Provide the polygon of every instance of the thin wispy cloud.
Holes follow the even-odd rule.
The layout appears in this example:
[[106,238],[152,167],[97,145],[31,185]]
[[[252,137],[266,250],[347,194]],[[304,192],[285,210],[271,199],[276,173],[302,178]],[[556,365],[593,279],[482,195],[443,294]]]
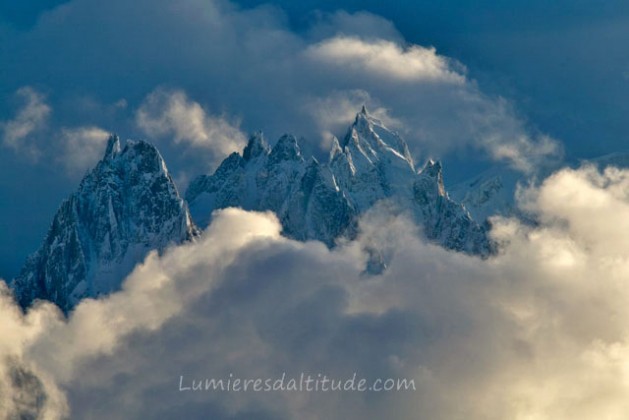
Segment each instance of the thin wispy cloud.
[[32,137],[44,128],[51,113],[51,107],[46,103],[45,96],[33,88],[25,85],[16,91],[15,96],[20,100],[21,104],[12,120],[0,122],[0,128],[3,133],[3,145],[17,153],[22,154],[34,161],[40,157],[41,151]]
[[136,113],[136,125],[151,138],[157,138],[172,137],[175,143],[183,143],[197,149],[205,149],[213,153],[214,159],[220,161],[227,155],[233,152],[242,150],[246,143],[246,136],[239,130],[239,121],[230,121],[226,116],[216,116],[208,114],[200,104],[189,99],[184,91],[178,90],[168,90],[159,88],[147,96]]
[[106,142],[110,133],[98,127],[86,127],[62,128],[60,134],[60,140],[63,146],[62,154],[58,155],[60,162],[71,175],[82,175],[88,170],[95,166],[102,156],[105,149]]

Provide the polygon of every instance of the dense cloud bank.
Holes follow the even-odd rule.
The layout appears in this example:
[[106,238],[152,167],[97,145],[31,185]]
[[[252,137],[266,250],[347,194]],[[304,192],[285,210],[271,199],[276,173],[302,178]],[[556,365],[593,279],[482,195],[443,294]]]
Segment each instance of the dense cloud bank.
[[[577,170],[563,170],[546,179],[541,186],[520,192],[520,204],[540,222],[534,228],[512,219],[494,219],[493,236],[503,245],[499,256],[484,260],[453,253],[424,242],[407,219],[376,210],[362,219],[362,236],[331,251],[318,242],[300,243],[283,238],[275,216],[232,209],[220,212],[198,242],[173,249],[161,257],[153,253],[129,276],[122,291],[100,300],[86,300],[65,321],[54,307],[43,302],[22,316],[5,289],[1,299],[0,341],[3,415],[37,413],[52,420],[70,414],[74,418],[270,418],[384,418],[479,419],[624,419],[629,409],[628,277],[629,172],[610,168],[601,173],[588,167]],[[414,378],[417,390],[384,393],[214,392],[179,392],[180,378],[278,378],[285,372],[289,376],[326,374],[330,377]],[[391,266],[381,276],[364,276],[365,247],[376,243],[392,256]]]

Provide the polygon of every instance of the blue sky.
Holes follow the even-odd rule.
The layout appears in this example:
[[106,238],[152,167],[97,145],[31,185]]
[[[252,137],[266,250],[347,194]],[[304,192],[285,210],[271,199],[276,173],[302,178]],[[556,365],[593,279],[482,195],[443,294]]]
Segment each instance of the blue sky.
[[[208,122],[224,121],[245,133],[262,128],[272,142],[286,130],[305,137],[313,153],[324,153],[326,143],[318,138],[323,130],[340,136],[345,122],[315,117],[302,110],[344,100],[350,107],[364,101],[401,126],[419,160],[432,156],[445,160],[446,182],[460,180],[497,161],[491,147],[466,139],[467,124],[452,130],[442,122],[444,112],[470,96],[490,115],[500,113],[499,133],[524,133],[534,139],[547,135],[562,146],[567,161],[627,149],[629,76],[629,4],[619,1],[588,2],[498,1],[391,1],[243,1],[234,3],[194,0],[187,2],[102,2],[86,0],[0,3],[0,120],[5,127],[27,109],[24,119],[39,115],[35,128],[16,145],[7,146],[7,129],[0,157],[0,277],[12,277],[41,240],[60,201],[73,190],[101,145],[102,132],[116,131],[123,137],[153,137],[182,186],[190,177],[210,170],[221,157],[220,147],[202,147],[203,153],[193,153],[198,144],[172,127],[151,131],[137,124],[137,114],[153,92],[157,108],[171,100],[174,92],[182,92],[187,111],[199,104],[208,115]],[[449,57],[448,66],[466,77],[463,91],[423,85],[414,95],[429,98],[423,101],[405,97],[399,83],[370,76],[351,81],[346,71],[308,68],[310,62],[294,62],[294,56],[306,46],[316,46],[339,33],[357,37],[369,43],[378,38],[407,49],[409,45],[434,46],[439,57]],[[69,144],[84,151],[85,159],[68,163]],[[427,126],[427,137],[443,134],[446,147],[417,133]],[[534,146],[521,153],[535,152]]]

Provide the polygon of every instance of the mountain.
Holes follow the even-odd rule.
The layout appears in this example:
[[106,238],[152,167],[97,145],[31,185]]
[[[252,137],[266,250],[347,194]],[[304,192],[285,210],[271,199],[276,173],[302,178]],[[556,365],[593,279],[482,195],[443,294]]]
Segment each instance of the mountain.
[[330,169],[312,158],[308,161],[303,157],[295,136],[288,135],[282,136],[271,150],[261,133],[256,133],[250,139],[242,154],[233,153],[224,160],[213,174],[199,176],[191,183],[186,193],[186,199],[191,206],[192,217],[203,227],[209,225],[212,210],[235,206],[250,210],[272,210],[277,214],[282,224],[286,235],[299,240],[318,239],[332,247],[335,238],[354,229],[356,212],[354,208],[339,188]]
[[612,166],[620,168],[629,168],[629,152],[617,152],[593,158],[573,160],[566,162],[548,162],[543,166],[537,167],[534,173],[525,174],[504,166],[494,166],[467,180],[454,185],[449,188],[450,197],[464,205],[474,219],[482,223],[490,217],[496,215],[511,217],[516,217],[528,223],[535,223],[530,215],[524,214],[522,210],[518,208],[516,201],[516,192],[518,188],[538,184],[556,171],[566,167],[578,168],[584,165],[593,165],[601,170],[608,166]]
[[233,206],[260,211],[271,210],[277,214],[286,235],[299,240],[316,239],[332,247],[340,236],[353,237],[357,234],[357,218],[380,201],[387,200],[402,211],[408,212],[419,224],[428,238],[449,249],[484,256],[491,252],[492,246],[484,229],[472,219],[464,207],[450,198],[444,188],[441,163],[430,161],[418,172],[407,145],[398,134],[390,130],[380,121],[369,115],[363,106],[342,141],[334,140],[328,163],[321,163],[313,158],[304,158],[294,135],[283,135],[271,149],[260,133],[254,134],[241,154],[235,152],[225,159],[213,174],[199,176],[191,182],[185,196],[189,204],[193,218],[203,227],[209,223],[213,210]]
[[517,206],[514,199],[518,183],[526,185],[525,179],[522,174],[512,169],[501,166],[494,166],[467,180],[449,187],[450,197],[464,205],[474,219],[482,223],[493,215],[511,216],[518,214]]
[[[304,155],[295,136],[283,135],[271,149],[261,133],[254,134],[242,152],[229,155],[211,175],[201,175],[191,183],[186,193],[192,217],[185,201],[181,198],[160,154],[151,144],[141,141],[128,141],[122,148],[118,136],[110,136],[104,157],[82,181],[77,191],[62,203],[39,250],[29,258],[12,285],[17,301],[26,309],[36,298],[54,301],[66,314],[84,297],[96,297],[119,289],[124,278],[151,250],[163,250],[171,245],[193,240],[198,234],[193,218],[203,227],[208,226],[213,210],[234,206],[257,211],[271,210],[277,214],[286,236],[299,240],[320,240],[332,248],[340,237],[352,239],[358,234],[358,217],[381,202],[387,202],[392,209],[409,214],[422,227],[426,238],[449,249],[487,257],[493,250],[484,228],[475,222],[463,205],[451,199],[444,187],[441,163],[430,160],[418,171],[404,139],[371,116],[363,107],[341,142],[335,139],[327,163]],[[367,249],[371,256],[367,271],[378,272],[386,265],[386,260],[377,249]]]
[[29,258],[19,275],[11,284],[19,304],[25,308],[36,299],[46,299],[55,303],[67,313],[84,297],[95,297],[118,289],[126,275],[153,249],[163,250],[170,245],[192,240],[198,232],[159,152],[151,144],[141,141],[127,141],[123,149],[117,136],[110,136],[104,157],[82,181],[77,191],[62,203],[39,250]]

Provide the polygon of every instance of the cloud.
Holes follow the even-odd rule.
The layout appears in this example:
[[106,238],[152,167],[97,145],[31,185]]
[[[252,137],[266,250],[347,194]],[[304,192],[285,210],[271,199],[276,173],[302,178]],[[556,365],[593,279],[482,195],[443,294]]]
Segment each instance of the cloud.
[[[562,170],[526,192],[522,205],[537,214],[539,226],[524,225],[515,219],[495,219],[493,234],[503,245],[499,255],[486,261],[454,253],[424,242],[406,218],[377,212],[363,219],[361,238],[331,251],[318,242],[300,243],[280,237],[280,225],[274,216],[231,209],[219,212],[199,242],[172,249],[161,257],[154,253],[129,276],[122,291],[102,299],[84,301],[66,322],[50,304],[40,304],[23,317],[4,293],[0,300],[3,322],[0,342],[3,409],[20,408],[49,413],[51,419],[68,409],[74,417],[106,418],[171,417],[177,414],[193,418],[210,415],[215,418],[374,418],[395,411],[398,418],[479,419],[529,418],[561,420],[624,419],[627,410],[629,339],[626,280],[629,276],[626,234],[622,228],[629,219],[629,172],[609,169],[602,173],[588,167],[577,170]],[[384,393],[179,392],[179,378],[280,377],[284,371],[292,377],[302,372],[345,378],[356,372],[364,378],[397,377],[414,378],[417,391]],[[381,276],[363,277],[364,245],[376,242],[393,255],[389,269]],[[16,369],[31,380],[23,382],[47,396],[38,407],[15,388]]]
[[233,152],[242,150],[246,143],[246,138],[240,130],[237,122],[231,122],[224,116],[209,116],[199,103],[189,100],[186,94],[180,90],[167,90],[159,88],[148,95],[136,113],[136,123],[146,134],[152,137],[174,136],[175,143],[186,143],[192,147],[211,151],[220,162],[225,156]]
[[12,120],[0,122],[0,128],[3,133],[3,145],[18,153],[23,154],[33,160],[37,160],[41,153],[31,136],[39,131],[44,127],[51,112],[51,108],[46,104],[44,95],[30,86],[20,87],[16,92],[16,97],[24,103]]
[[563,159],[563,145],[556,139],[532,130],[527,130],[526,124],[519,117],[512,104],[501,98],[492,100],[483,94],[472,84],[461,96],[464,109],[461,118],[453,120],[453,124],[466,127],[470,141],[472,146],[483,150],[496,161],[502,161],[508,163],[512,168],[528,174],[546,166],[552,166]]
[[559,142],[552,138],[546,135],[541,135],[535,138],[517,134],[511,143],[506,143],[492,136],[486,139],[486,146],[489,150],[490,155],[496,160],[509,162],[513,168],[526,173],[529,173],[539,168],[545,164],[552,163],[563,157],[563,149]]
[[338,36],[350,36],[368,39],[386,40],[400,43],[405,41],[393,23],[389,20],[375,14],[365,11],[361,11],[350,13],[344,10],[338,10],[332,13],[312,12],[313,22],[307,34],[309,41],[314,42],[325,40]]
[[305,53],[311,59],[348,70],[354,73],[366,72],[380,78],[411,82],[415,81],[428,81],[454,83],[463,83],[465,77],[451,70],[447,58],[437,55],[435,48],[426,48],[416,45],[404,49],[397,43],[384,40],[367,41],[352,37],[338,36],[323,41],[308,48]]
[[[454,152],[463,156],[471,150],[481,151],[488,159],[506,163],[516,170],[529,173],[563,158],[562,146],[557,140],[528,128],[511,103],[503,98],[488,96],[481,91],[475,81],[467,78],[465,68],[455,61],[436,53],[435,49],[412,45],[406,47],[398,40],[350,37],[346,35],[337,35],[309,45],[304,54],[309,65],[317,69],[321,84],[330,83],[338,89],[315,95],[306,101],[308,113],[320,124],[330,123],[328,129],[320,130],[326,138],[333,129],[338,133],[341,120],[347,125],[353,118],[348,108],[349,104],[356,105],[359,99],[388,119],[408,140],[412,151],[417,156],[441,157]],[[326,114],[334,114],[335,118],[322,118]],[[386,116],[381,110],[386,105]],[[321,110],[315,106],[325,106]]]
[[108,137],[110,133],[98,127],[78,127],[74,128],[61,128],[60,139],[63,146],[63,152],[59,156],[59,160],[65,167],[68,173],[82,175],[88,170],[94,167],[103,155]]
[[[3,388],[0,413],[4,416],[21,413],[22,409],[35,412],[44,418],[57,419],[67,415],[67,404],[57,385],[79,379],[81,367],[95,357],[114,354],[129,336],[139,331],[156,331],[170,318],[180,314],[198,293],[211,290],[219,280],[218,274],[233,263],[239,249],[266,237],[279,237],[280,226],[275,216],[268,214],[249,214],[239,210],[229,209],[220,213],[222,222],[208,229],[207,234],[200,242],[173,249],[161,258],[155,253],[150,254],[144,263],[137,267],[123,286],[123,291],[100,300],[86,300],[79,305],[67,322],[55,306],[44,301],[36,305],[24,316],[14,304],[4,282],[0,282],[0,310],[3,316],[2,337],[0,344],[0,357],[4,362],[0,364],[0,384]],[[15,368],[27,372],[42,384],[43,390],[36,406],[22,407],[16,403],[22,391],[12,378]],[[198,276],[209,273],[210,277]]]
[[[268,6],[246,9],[224,1],[192,1],[178,7],[165,0],[136,2],[132,8],[122,1],[104,3],[91,0],[76,0],[43,15],[28,37],[19,36],[4,49],[7,58],[27,53],[35,63],[27,69],[18,68],[19,60],[7,60],[10,67],[5,73],[59,89],[71,78],[73,90],[111,102],[123,97],[129,101],[127,114],[137,125],[126,126],[124,120],[117,123],[127,128],[129,138],[139,135],[172,136],[183,144],[218,155],[234,151],[242,141],[237,123],[224,115],[241,115],[243,131],[264,130],[272,140],[287,131],[304,137],[316,148],[321,142],[322,133],[340,136],[335,127],[322,128],[318,113],[304,111],[312,101],[330,101],[339,95],[351,96],[352,92],[361,91],[368,93],[370,109],[386,108],[389,116],[400,123],[416,157],[435,157],[481,151],[485,159],[502,160],[521,170],[528,170],[558,151],[557,141],[535,134],[508,101],[482,92],[458,62],[439,53],[434,48],[408,43],[391,22],[370,13],[315,13],[298,34],[292,30],[281,10]],[[100,49],[109,51],[108,66],[103,66],[101,57],[85,53],[89,45],[89,52]],[[81,43],[68,28],[79,25],[83,28]],[[95,116],[92,125],[112,127],[111,122],[103,123]],[[202,108],[225,111],[221,117],[212,115]],[[139,18],[147,25],[144,31],[136,31]],[[84,77],[98,68],[98,78]],[[127,76],[122,84],[118,75],[124,71]],[[65,125],[85,126],[83,121]],[[37,60],[45,60],[46,66],[37,65]],[[188,168],[197,162],[181,163]],[[157,86],[172,86],[171,91]],[[66,45],[62,51],[56,45]]]
[[[30,86],[25,86],[18,89],[14,95],[24,103],[18,111],[14,119],[0,123],[0,128],[3,132],[3,145],[36,162],[43,156],[53,156],[46,162],[63,166],[66,170],[68,175],[81,175],[87,170],[93,167],[102,156],[109,133],[96,126],[65,127],[50,117],[53,108],[47,103],[44,95]],[[119,102],[115,107],[119,107],[125,103]]]
[[[593,166],[586,166],[578,170],[565,170],[552,175],[546,182],[546,188],[523,191],[520,195],[521,206],[531,211],[540,213],[539,217],[548,223],[559,220],[571,226],[571,231],[576,239],[592,253],[608,256],[622,257],[629,248],[629,238],[616,232],[629,231],[629,219],[623,217],[629,213],[629,171],[610,166],[600,172]],[[599,219],[601,212],[615,214],[618,216],[601,220]]]

